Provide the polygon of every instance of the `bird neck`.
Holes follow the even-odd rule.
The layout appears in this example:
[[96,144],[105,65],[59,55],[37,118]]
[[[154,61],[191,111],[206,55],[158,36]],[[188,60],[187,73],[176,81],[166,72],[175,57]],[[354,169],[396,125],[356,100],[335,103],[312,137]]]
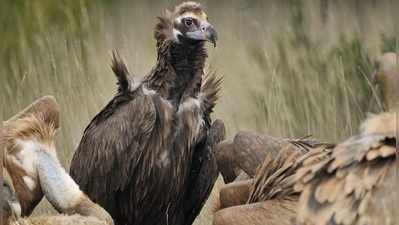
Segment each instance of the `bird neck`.
[[89,216],[97,218],[109,225],[113,225],[113,221],[110,215],[101,207],[93,202],[80,190],[78,185],[73,180],[64,169],[55,157],[44,151],[39,151],[38,156],[37,169],[40,182],[43,192],[48,200],[59,212],[71,215],[74,214],[79,214],[83,216]]
[[78,203],[83,194],[80,190],[78,186],[66,172],[61,165],[59,161],[48,153],[44,151],[37,152],[37,169],[38,175],[43,192],[48,200],[58,211],[62,212],[72,207]]
[[200,42],[195,44],[191,43],[177,43],[170,41],[165,41],[157,44],[158,54],[157,63],[155,67],[145,79],[146,86],[156,91],[176,105],[178,105],[183,96],[196,96],[200,90],[205,62],[207,55],[204,43]]

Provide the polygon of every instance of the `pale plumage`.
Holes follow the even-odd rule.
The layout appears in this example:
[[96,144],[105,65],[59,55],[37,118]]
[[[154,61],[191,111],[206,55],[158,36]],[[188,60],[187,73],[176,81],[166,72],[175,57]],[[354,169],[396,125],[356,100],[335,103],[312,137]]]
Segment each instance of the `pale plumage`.
[[396,173],[397,167],[396,154],[397,148],[396,144],[397,128],[396,113],[387,113],[374,116],[365,122],[362,133],[336,146],[332,151],[327,153],[321,158],[319,154],[309,155],[302,159],[304,165],[297,173],[298,182],[295,189],[302,192],[300,199],[298,211],[298,224],[309,225],[360,225],[364,224],[375,225],[396,224],[399,220],[396,208],[398,194]]
[[[9,203],[14,194],[17,200],[16,204],[8,204],[14,213],[4,214],[6,222],[12,225],[24,224],[29,225],[55,225],[84,224],[113,225],[113,221],[109,214],[102,208],[93,202],[83,193],[61,165],[58,160],[54,142],[55,134],[58,127],[59,115],[57,104],[54,98],[50,97],[43,97],[13,118],[5,122],[6,126],[4,135],[0,135],[0,140],[4,139],[6,151],[4,161],[1,161],[1,166],[6,165],[1,176],[7,181],[6,186],[1,186],[2,192],[7,191],[11,193],[7,195]],[[32,218],[20,219],[21,210],[16,205],[22,207],[22,214],[27,217],[44,195],[49,201],[58,211],[65,215],[49,216],[43,216]]]

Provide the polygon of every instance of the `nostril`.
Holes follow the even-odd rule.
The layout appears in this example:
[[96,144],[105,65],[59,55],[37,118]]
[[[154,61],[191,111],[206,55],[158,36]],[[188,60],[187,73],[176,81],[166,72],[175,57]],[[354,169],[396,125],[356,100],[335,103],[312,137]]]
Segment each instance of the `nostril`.
[[202,27],[201,29],[202,31],[206,31],[206,27]]

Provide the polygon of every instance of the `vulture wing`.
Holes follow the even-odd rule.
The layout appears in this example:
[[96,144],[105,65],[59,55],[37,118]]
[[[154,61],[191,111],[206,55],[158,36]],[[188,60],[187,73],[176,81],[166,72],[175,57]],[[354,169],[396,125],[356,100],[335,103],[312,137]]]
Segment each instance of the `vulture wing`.
[[225,138],[225,128],[224,123],[220,120],[215,120],[212,125],[208,133],[205,141],[196,146],[193,159],[194,159],[190,175],[188,191],[184,202],[184,206],[185,222],[180,224],[192,224],[195,219],[198,215],[209,196],[212,190],[218,175],[217,165],[214,150],[215,146]]
[[298,160],[309,151],[322,151],[330,146],[329,145],[318,143],[313,140],[290,140],[289,144],[287,144],[274,156],[273,152],[266,154],[264,161],[257,171],[248,201],[248,203],[251,203],[276,199],[291,199],[296,200],[298,193],[294,190],[295,180],[295,174],[302,164]]
[[[148,147],[157,118],[157,111],[153,96],[145,94],[142,85],[132,91],[126,67],[115,54],[112,67],[118,78],[119,89],[117,94],[90,123],[84,132],[82,139],[73,157],[70,170],[71,175],[81,188],[93,201],[98,203],[106,209],[114,218],[116,224],[125,224],[127,221],[120,221],[117,215],[123,215],[128,212],[146,212],[145,208],[147,203],[153,205],[158,205],[149,199],[148,193],[155,194],[154,190],[160,190],[159,186],[164,186],[163,182],[167,182],[166,179],[156,179],[154,178],[168,175],[151,176],[153,180],[144,180],[152,161],[147,158],[151,151],[145,151]],[[146,215],[131,215],[132,219],[145,216]],[[137,196],[134,191],[141,192]],[[140,188],[148,190],[137,190]],[[148,207],[147,211],[152,210]],[[145,184],[142,182],[151,182]]]
[[189,176],[185,196],[181,213],[179,224],[192,224],[195,219],[198,215],[209,196],[212,190],[218,175],[217,162],[216,164],[215,149],[217,144],[225,139],[225,127],[223,121],[219,120],[215,120],[211,126],[211,120],[210,115],[213,111],[214,107],[219,96],[220,88],[222,80],[221,78],[217,78],[216,73],[209,73],[205,78],[205,82],[202,84],[199,96],[201,103],[201,111],[203,112],[204,128],[199,142],[194,147],[194,151],[193,159]]
[[390,135],[374,134],[362,134],[362,135],[354,137],[334,148],[331,152],[315,154],[310,154],[303,158],[303,167],[298,171],[297,176],[298,182],[296,186],[297,191],[302,191],[299,203],[297,220],[298,224],[315,225],[355,225],[366,224],[370,225],[385,224],[396,224],[399,219],[395,208],[397,196],[396,159],[395,139],[394,134]]

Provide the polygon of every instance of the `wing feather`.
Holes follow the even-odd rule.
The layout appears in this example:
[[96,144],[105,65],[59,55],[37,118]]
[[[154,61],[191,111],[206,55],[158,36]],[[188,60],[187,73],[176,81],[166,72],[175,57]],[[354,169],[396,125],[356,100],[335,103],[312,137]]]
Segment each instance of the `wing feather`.
[[112,58],[111,67],[117,79],[118,93],[129,93],[132,89],[133,85],[133,81],[129,74],[129,72],[126,65],[119,54],[115,49],[112,54]]
[[248,202],[249,203],[270,200],[270,199],[281,198],[283,199],[290,198],[296,193],[297,193],[294,187],[296,181],[295,176],[296,171],[301,167],[298,161],[302,156],[310,150],[315,149],[319,150],[329,146],[324,144],[314,142],[313,140],[308,142],[307,140],[290,140],[278,153],[275,157],[272,152],[266,155],[264,161],[258,170],[257,170],[254,182]]
[[205,76],[205,80],[202,85],[200,94],[199,98],[202,102],[201,107],[202,107],[202,111],[205,115],[209,115],[212,113],[217,101],[219,98],[221,89],[221,85],[223,81],[223,77],[218,77],[216,73],[217,72],[210,72],[212,73],[209,73]]
[[[94,201],[100,204],[112,215],[126,215],[132,212],[136,212],[141,207],[146,207],[141,203],[146,200],[151,203],[156,198],[148,193],[155,194],[154,188],[164,185],[165,179],[154,179],[150,181],[145,179],[149,177],[150,169],[154,164],[154,155],[157,151],[144,151],[153,143],[154,133],[154,128],[160,121],[159,110],[162,106],[157,95],[149,95],[144,93],[143,86],[139,85],[135,89],[131,88],[132,84],[126,66],[115,52],[113,56],[112,68],[118,80],[118,93],[104,108],[101,112],[96,115],[87,127],[72,159],[70,171],[72,177],[79,185],[82,190]],[[147,188],[145,182],[151,182],[154,186]],[[132,215],[133,220],[140,215]],[[136,192],[142,193],[136,197]],[[118,218],[114,218],[118,224]]]
[[398,191],[394,187],[395,180],[392,174],[395,172],[396,148],[389,139],[394,135],[370,134],[362,134],[352,138],[336,147],[329,153],[325,155],[315,154],[308,154],[303,159],[303,167],[299,169],[296,175],[297,183],[295,187],[298,191],[302,191],[299,203],[297,221],[300,224],[313,225],[356,225],[367,224],[371,225],[388,224],[393,221],[394,217],[398,217],[392,208],[390,210],[385,206],[393,207],[393,203],[385,203],[392,201],[389,193],[396,195]]

